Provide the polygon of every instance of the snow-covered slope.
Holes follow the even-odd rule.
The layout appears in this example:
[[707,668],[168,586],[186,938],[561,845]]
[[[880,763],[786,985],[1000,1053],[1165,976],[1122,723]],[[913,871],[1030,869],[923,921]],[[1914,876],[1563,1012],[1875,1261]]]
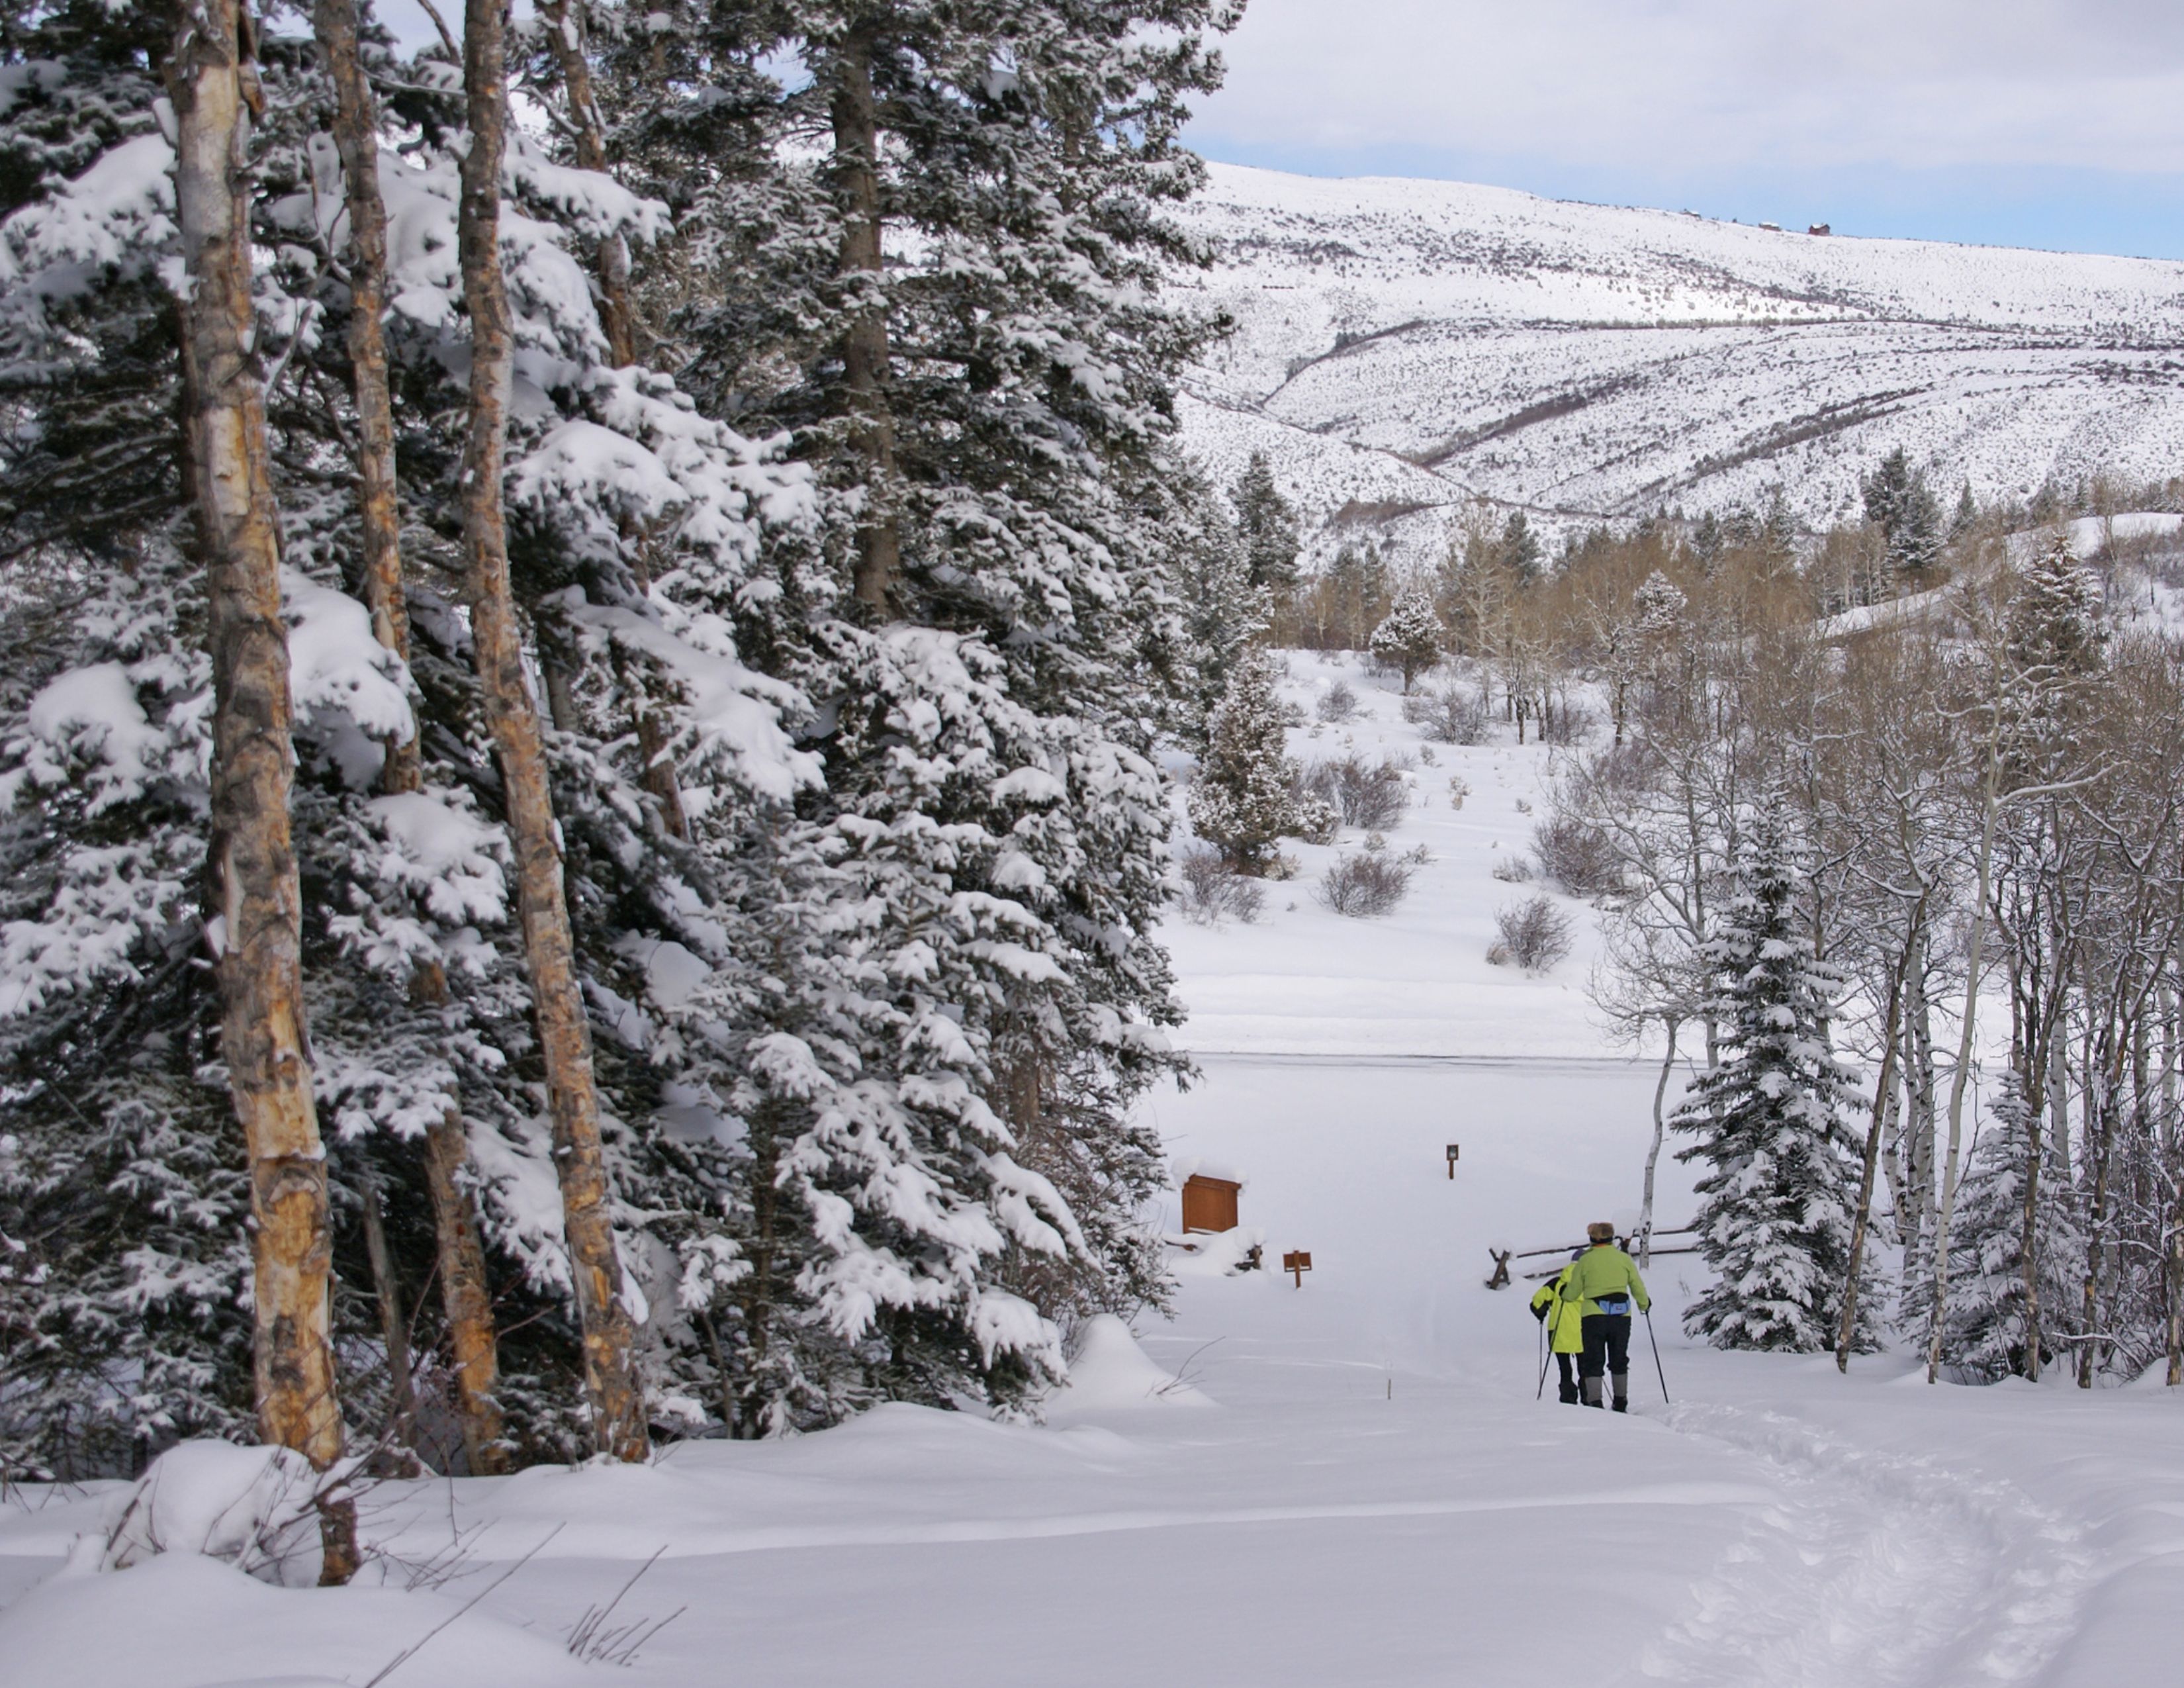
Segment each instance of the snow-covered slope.
[[[1403,902],[1387,916],[1363,921],[1332,913],[1314,894],[1329,865],[1365,847],[1367,833],[1350,827],[1329,847],[1285,843],[1296,877],[1268,883],[1264,911],[1256,921],[1207,928],[1173,914],[1163,929],[1190,1016],[1178,1041],[1197,1054],[1614,1060],[1624,1056],[1598,1019],[1585,987],[1599,941],[1591,909],[1546,885],[1499,881],[1494,869],[1527,861],[1558,751],[1535,743],[1516,746],[1513,729],[1496,722],[1488,743],[1469,747],[1433,744],[1403,718],[1396,681],[1369,671],[1355,653],[1286,652],[1279,694],[1308,717],[1289,733],[1289,752],[1306,765],[1350,756],[1407,764],[1411,804],[1384,838],[1392,852],[1427,851]],[[1573,922],[1574,954],[1538,978],[1487,961],[1499,909],[1546,892]],[[1339,682],[1357,695],[1358,714],[1340,725],[1318,722],[1315,706]],[[1471,683],[1443,671],[1433,684]]]
[[2184,263],[1778,232],[1674,213],[1555,203],[1513,191],[1424,181],[1318,179],[1219,164],[1191,216],[1222,253],[1212,274],[1188,283],[1234,317],[1238,329],[1191,381],[1186,421],[1190,442],[1223,480],[1262,448],[1319,529],[1345,512],[1414,549],[1435,542],[1474,495],[1531,507],[1549,523],[1680,506],[1691,513],[1754,498],[1778,481],[1808,520],[1828,520],[1851,508],[1858,473],[1899,443],[1950,493],[1966,478],[1981,497],[2028,494],[2048,476],[2166,477],[2184,457]]

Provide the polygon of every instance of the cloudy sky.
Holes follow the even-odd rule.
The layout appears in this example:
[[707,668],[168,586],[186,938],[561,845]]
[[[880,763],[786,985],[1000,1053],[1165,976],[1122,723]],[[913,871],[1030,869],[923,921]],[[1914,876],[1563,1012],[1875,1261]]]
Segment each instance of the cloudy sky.
[[1424,175],[1494,183],[1567,198],[1660,205],[1785,224],[1830,220],[1839,231],[2184,257],[2184,4],[2178,0],[1255,0],[1227,47],[1228,86],[1202,107],[1191,138],[1207,157],[1321,173]]

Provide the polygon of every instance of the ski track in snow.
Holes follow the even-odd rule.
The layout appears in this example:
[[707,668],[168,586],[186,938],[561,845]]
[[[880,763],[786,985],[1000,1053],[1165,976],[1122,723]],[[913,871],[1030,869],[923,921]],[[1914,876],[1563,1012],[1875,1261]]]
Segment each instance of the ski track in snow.
[[1808,1423],[1779,1412],[1688,1404],[1667,1408],[1664,1422],[1680,1433],[1717,1440],[1765,1462],[1782,1491],[1693,1595],[1696,1607],[1640,1655],[1644,1678],[1691,1685],[1769,1685],[1769,1688],[1964,1688],[2032,1680],[2070,1635],[2094,1570],[2078,1530],[2005,1482],[1966,1476],[1931,1458],[1860,1449]]

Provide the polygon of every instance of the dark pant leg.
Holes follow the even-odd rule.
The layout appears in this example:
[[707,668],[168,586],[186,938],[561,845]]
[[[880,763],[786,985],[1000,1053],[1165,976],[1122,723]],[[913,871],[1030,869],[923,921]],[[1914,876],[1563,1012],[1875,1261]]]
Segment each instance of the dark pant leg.
[[1577,1404],[1580,1396],[1574,1364],[1577,1357],[1566,1352],[1558,1352],[1554,1356],[1558,1369],[1558,1398],[1563,1404]]
[[[1620,1320],[1607,1315],[1592,1314],[1583,1318],[1581,1327],[1584,1345],[1579,1368],[1580,1378],[1597,1379],[1607,1369],[1608,1351],[1611,1340],[1610,1328],[1618,1324],[1627,1325],[1627,1320]],[[1627,1329],[1624,1340],[1627,1351]]]
[[1613,1397],[1618,1406],[1628,1400],[1629,1354],[1633,1321],[1628,1314],[1604,1319],[1607,1369],[1612,1379]]

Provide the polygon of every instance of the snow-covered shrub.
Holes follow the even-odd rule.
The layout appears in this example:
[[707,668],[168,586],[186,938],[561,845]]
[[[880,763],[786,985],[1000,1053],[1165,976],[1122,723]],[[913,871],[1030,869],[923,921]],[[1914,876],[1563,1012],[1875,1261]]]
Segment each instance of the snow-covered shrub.
[[1301,770],[1292,780],[1295,822],[1293,835],[1306,843],[1321,846],[1333,845],[1339,835],[1343,816],[1334,805],[1307,788]]
[[1384,830],[1397,824],[1408,806],[1409,791],[1403,763],[1385,757],[1376,765],[1354,755],[1312,764],[1304,773],[1304,790],[1334,808],[1344,824],[1371,830]]
[[1529,883],[1535,877],[1529,862],[1521,855],[1509,855],[1497,858],[1490,871],[1494,878],[1504,883]]
[[1339,724],[1347,722],[1354,717],[1357,710],[1357,696],[1345,681],[1337,680],[1318,701],[1315,708],[1318,719],[1324,723]]
[[1351,917],[1371,917],[1387,914],[1399,905],[1408,889],[1416,866],[1405,858],[1371,850],[1342,856],[1327,868],[1315,893],[1316,899],[1333,912]]
[[1420,727],[1427,738],[1435,742],[1459,745],[1474,745],[1485,741],[1490,716],[1486,705],[1474,689],[1451,686],[1419,692],[1404,699],[1402,705],[1404,720]]
[[1621,868],[1611,840],[1601,828],[1568,814],[1555,814],[1534,827],[1533,850],[1544,875],[1558,882],[1572,895],[1588,899],[1617,889],[1621,883]]
[[1516,965],[1529,974],[1545,973],[1570,953],[1573,922],[1548,898],[1538,894],[1524,902],[1505,905],[1496,914],[1499,939],[1488,951],[1487,959],[1494,965]]
[[1233,916],[1248,924],[1256,921],[1263,908],[1264,889],[1258,881],[1235,872],[1217,849],[1197,848],[1184,851],[1178,860],[1184,889],[1179,903],[1186,916],[1203,925],[1217,926],[1223,917]]
[[1462,809],[1465,801],[1471,794],[1471,788],[1468,782],[1460,776],[1451,776],[1448,783],[1448,793],[1451,808],[1458,811]]
[[162,1454],[128,1492],[108,1529],[100,1568],[122,1570],[164,1553],[190,1553],[218,1559],[262,1581],[286,1587],[315,1585],[321,1570],[318,1499],[327,1481],[302,1454],[287,1448],[201,1440],[181,1442]]

